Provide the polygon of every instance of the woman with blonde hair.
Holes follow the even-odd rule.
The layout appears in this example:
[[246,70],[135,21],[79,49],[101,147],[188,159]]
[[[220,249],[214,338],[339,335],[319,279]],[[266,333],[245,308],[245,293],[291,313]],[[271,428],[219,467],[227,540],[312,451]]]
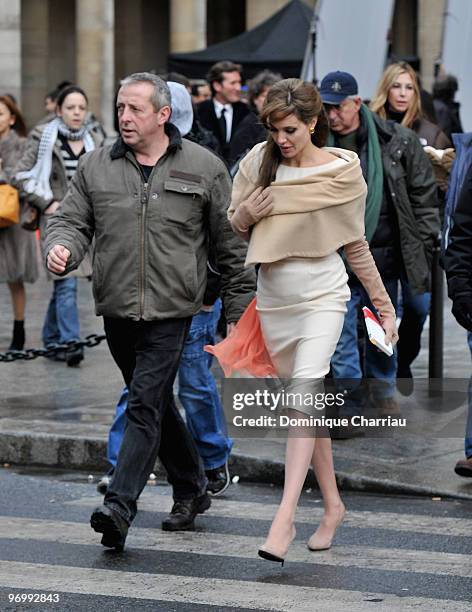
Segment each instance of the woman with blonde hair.
[[[316,391],[321,388],[342,329],[349,292],[345,265],[338,251],[343,246],[347,261],[363,283],[377,309],[388,342],[396,340],[395,312],[383,285],[364,237],[364,215],[366,188],[357,154],[342,149],[324,148],[328,127],[319,93],[313,84],[294,78],[280,81],[270,88],[260,117],[268,129],[267,142],[257,144],[241,162],[233,187],[232,201],[228,213],[234,231],[249,242],[246,265],[260,264],[257,291],[257,314],[268,355],[278,377],[288,383],[287,388]],[[289,430],[286,452],[283,496],[265,543],[258,554],[268,560],[282,562],[295,535],[294,518],[298,501],[310,464],[314,469],[324,501],[324,515],[318,528],[307,543],[311,550],[329,549],[336,529],[343,519],[345,510],[336,485],[330,437],[315,437],[317,429],[304,426],[307,416],[318,416],[317,411],[298,402],[289,406],[289,415],[296,420]],[[237,327],[224,343],[237,342]],[[213,350],[220,359],[218,346]],[[255,336],[248,341],[254,345]]]
[[417,76],[413,68],[407,62],[398,62],[388,66],[385,70],[378,85],[377,90],[370,104],[370,108],[382,118],[393,120],[402,125],[415,131],[423,146],[428,145],[440,149],[450,148],[451,143],[440,127],[428,120],[424,115],[421,104],[421,93]]
[[[440,127],[428,120],[422,113],[420,88],[417,76],[412,67],[406,61],[392,64],[386,68],[381,78],[376,92],[370,104],[370,109],[384,119],[389,119],[415,131],[423,147],[438,149],[446,149],[451,147],[451,143]],[[402,288],[402,320],[399,330],[401,339],[398,344],[398,360],[397,377],[399,390],[408,395],[413,391],[413,379],[411,369],[411,365],[419,353],[421,346],[421,338],[422,330],[430,309],[431,296],[429,292],[413,295],[407,281],[404,278],[401,282]],[[441,201],[441,191],[437,193]]]

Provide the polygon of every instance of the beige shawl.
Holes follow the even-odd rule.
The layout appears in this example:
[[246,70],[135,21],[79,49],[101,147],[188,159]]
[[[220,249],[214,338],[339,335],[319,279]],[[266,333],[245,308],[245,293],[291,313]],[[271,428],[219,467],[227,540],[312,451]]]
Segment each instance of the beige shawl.
[[[291,257],[322,257],[336,251],[343,246],[364,237],[364,215],[367,187],[362,175],[359,159],[355,153],[345,150],[327,147],[326,150],[338,157],[350,160],[346,164],[319,170],[315,174],[292,180],[274,181],[270,187],[273,195],[274,205],[272,212],[253,226],[246,259],[246,265],[271,262]],[[256,188],[265,143],[260,143],[253,148],[241,162],[233,184],[232,201],[227,213],[230,219],[241,202],[245,200]]]

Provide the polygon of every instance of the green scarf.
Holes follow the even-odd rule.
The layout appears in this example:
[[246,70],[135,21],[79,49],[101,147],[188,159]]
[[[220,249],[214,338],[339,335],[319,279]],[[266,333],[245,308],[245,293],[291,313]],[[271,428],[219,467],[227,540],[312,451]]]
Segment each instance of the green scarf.
[[[366,200],[365,221],[365,233],[367,241],[370,242],[374,234],[377,227],[382,202],[383,192],[383,170],[381,150],[374,120],[371,111],[363,103],[360,110],[361,116],[367,128],[367,179],[368,191]],[[330,130],[327,145],[330,146],[336,146],[334,136]]]

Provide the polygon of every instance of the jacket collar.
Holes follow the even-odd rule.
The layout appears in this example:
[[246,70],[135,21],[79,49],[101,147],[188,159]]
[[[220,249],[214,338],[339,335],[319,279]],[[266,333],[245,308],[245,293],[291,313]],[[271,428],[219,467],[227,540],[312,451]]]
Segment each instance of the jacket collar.
[[396,128],[399,126],[394,121],[381,119],[377,114],[370,111],[374,120],[376,128],[380,141],[384,143],[389,142],[396,133]]
[[14,146],[19,142],[23,140],[24,140],[24,138],[19,136],[15,129],[10,129],[9,133],[1,139],[2,146]]
[[[169,138],[169,144],[167,149],[167,153],[175,153],[177,150],[182,148],[182,137],[177,127],[173,124],[169,122],[165,124],[164,129],[166,134]],[[133,152],[133,150],[128,146],[124,142],[120,135],[113,145],[110,152],[110,156],[112,160],[115,160],[125,156],[128,151]]]

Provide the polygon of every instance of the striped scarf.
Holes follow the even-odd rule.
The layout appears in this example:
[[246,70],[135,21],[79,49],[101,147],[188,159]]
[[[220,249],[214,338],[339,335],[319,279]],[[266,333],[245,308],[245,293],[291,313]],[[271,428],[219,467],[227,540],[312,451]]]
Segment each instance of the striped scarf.
[[71,140],[83,140],[86,152],[90,151],[95,149],[95,144],[87,126],[83,126],[79,131],[73,131],[68,128],[61,118],[57,117],[48,123],[43,131],[39,145],[37,158],[34,166],[30,170],[17,173],[15,178],[20,180],[27,179],[23,185],[23,190],[27,193],[36,195],[47,201],[54,199],[50,184],[50,178],[52,167],[52,159],[53,149],[59,132]]

